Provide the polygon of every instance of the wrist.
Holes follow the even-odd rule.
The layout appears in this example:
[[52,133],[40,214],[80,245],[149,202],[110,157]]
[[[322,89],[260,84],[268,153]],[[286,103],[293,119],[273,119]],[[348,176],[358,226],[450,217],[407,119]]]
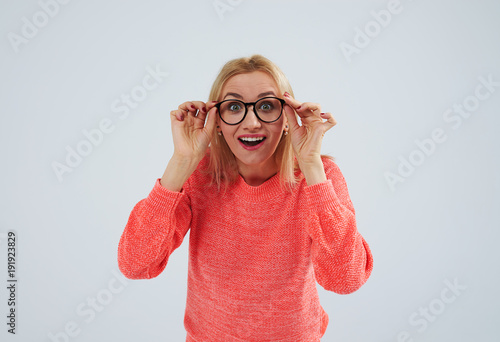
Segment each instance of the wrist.
[[320,157],[315,160],[306,161],[300,162],[299,160],[299,165],[300,169],[306,180],[308,186],[323,182],[327,180],[325,171],[324,170],[324,166],[322,161]]
[[200,161],[201,161],[202,157],[190,156],[184,156],[178,155],[174,152],[169,162],[169,164],[171,164],[180,170],[185,169],[194,171]]
[[316,155],[311,157],[305,158],[297,158],[298,163],[301,169],[318,168],[318,167],[323,168],[323,163],[321,157],[321,155]]
[[184,184],[196,168],[199,162],[198,160],[189,159],[185,158],[180,158],[174,155],[170,160],[162,177],[160,183],[163,187],[169,190],[176,192],[180,192]]

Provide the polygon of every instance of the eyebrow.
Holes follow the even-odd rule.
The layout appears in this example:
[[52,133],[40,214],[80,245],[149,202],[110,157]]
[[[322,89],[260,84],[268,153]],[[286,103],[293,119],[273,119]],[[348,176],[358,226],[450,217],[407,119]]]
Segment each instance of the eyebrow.
[[[276,96],[274,92],[275,91],[269,91],[261,93],[258,96],[259,99],[266,96],[273,95],[271,96]],[[223,99],[230,95],[234,97],[239,99],[243,99],[243,98],[240,94],[231,92],[228,92],[224,97]]]

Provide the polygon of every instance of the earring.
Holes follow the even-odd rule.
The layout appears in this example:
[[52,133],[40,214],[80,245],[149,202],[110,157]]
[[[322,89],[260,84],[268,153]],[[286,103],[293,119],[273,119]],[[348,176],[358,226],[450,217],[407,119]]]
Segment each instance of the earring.
[[222,135],[221,132],[218,132],[218,135],[221,136]]
[[286,131],[285,130],[284,135],[288,135],[288,131]]

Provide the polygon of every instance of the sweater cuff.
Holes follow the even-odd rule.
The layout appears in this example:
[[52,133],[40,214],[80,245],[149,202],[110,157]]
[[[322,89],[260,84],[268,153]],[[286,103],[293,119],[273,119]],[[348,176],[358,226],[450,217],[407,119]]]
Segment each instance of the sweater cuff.
[[322,209],[337,209],[342,205],[334,189],[333,185],[332,180],[328,179],[326,181],[308,186],[304,187],[304,191],[308,200],[309,205],[313,208]]
[[152,190],[149,194],[146,200],[148,204],[152,207],[157,210],[163,210],[171,208],[172,204],[174,204],[178,202],[185,196],[185,192],[176,192],[169,190],[162,186],[160,182],[160,177],[155,182],[154,186]]

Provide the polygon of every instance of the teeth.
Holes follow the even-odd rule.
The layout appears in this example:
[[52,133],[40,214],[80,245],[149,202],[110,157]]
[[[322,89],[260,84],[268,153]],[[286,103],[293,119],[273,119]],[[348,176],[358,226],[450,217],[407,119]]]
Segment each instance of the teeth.
[[254,138],[248,137],[241,137],[240,140],[247,141],[260,141],[264,139],[264,137],[258,137]]

